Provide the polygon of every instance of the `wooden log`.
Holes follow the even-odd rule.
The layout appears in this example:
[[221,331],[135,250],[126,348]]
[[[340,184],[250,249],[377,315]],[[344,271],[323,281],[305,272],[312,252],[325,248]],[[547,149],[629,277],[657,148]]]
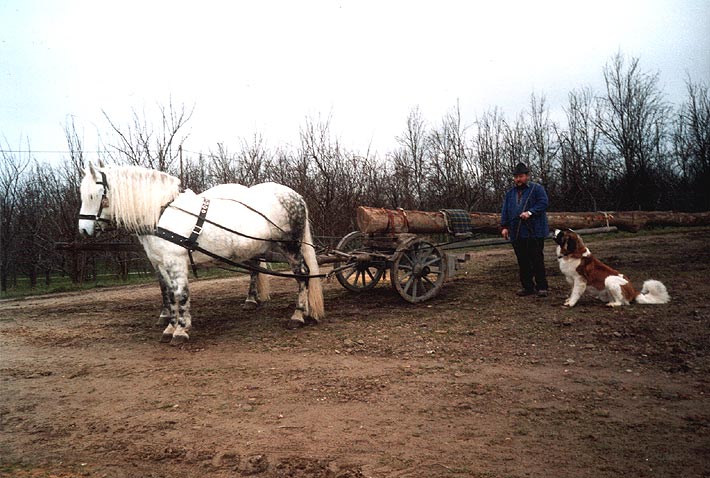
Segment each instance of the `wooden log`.
[[399,209],[394,210],[361,206],[357,208],[356,217],[359,230],[366,233],[437,233],[446,231],[446,222],[443,213],[439,212],[431,212]]
[[710,225],[710,212],[689,213],[672,211],[614,211],[593,213],[579,212],[548,212],[548,221],[551,228],[584,228],[610,226],[615,226],[621,230],[631,232],[637,232],[645,227],[653,225],[668,226],[705,226]]
[[[689,213],[672,211],[610,211],[608,212],[548,212],[548,221],[550,229],[561,228],[569,228],[576,229],[615,226],[620,230],[636,232],[645,227],[652,225],[675,226],[710,226],[710,212]],[[357,208],[357,223],[360,231],[367,233],[447,233],[446,222],[443,213],[408,210],[392,210],[362,206]],[[476,232],[496,233],[499,231],[500,213],[469,212],[473,226]]]

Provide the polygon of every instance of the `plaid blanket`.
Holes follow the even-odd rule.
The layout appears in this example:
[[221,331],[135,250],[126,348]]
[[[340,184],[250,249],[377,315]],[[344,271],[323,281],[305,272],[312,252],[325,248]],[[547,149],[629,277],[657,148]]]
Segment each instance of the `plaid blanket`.
[[471,233],[473,229],[470,216],[468,211],[459,209],[443,209],[440,211],[444,214],[447,224],[448,232],[452,234],[462,234]]

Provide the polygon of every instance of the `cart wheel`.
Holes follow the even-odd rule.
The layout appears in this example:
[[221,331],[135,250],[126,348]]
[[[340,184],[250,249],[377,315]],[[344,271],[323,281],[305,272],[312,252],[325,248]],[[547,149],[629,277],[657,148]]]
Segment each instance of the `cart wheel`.
[[[386,270],[387,265],[384,260],[378,261],[360,261],[353,257],[346,262],[337,262],[333,265],[335,269],[345,266],[349,266],[335,273],[337,279],[343,287],[351,291],[360,292],[371,289],[376,286]],[[366,235],[359,231],[355,231],[348,234],[341,239],[336,248],[338,251],[350,254],[358,252],[368,252],[371,250],[365,246],[365,241]]]
[[435,296],[441,288],[445,277],[445,256],[438,247],[420,238],[415,238],[403,244],[400,251],[396,253],[391,268],[391,279],[392,285],[402,297],[409,302],[416,303],[427,300]]

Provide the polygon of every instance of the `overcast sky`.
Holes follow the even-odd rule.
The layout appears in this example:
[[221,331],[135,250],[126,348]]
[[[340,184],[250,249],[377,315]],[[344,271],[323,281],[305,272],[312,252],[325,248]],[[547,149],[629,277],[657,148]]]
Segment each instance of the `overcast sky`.
[[[157,104],[177,103],[194,109],[185,149],[195,151],[214,150],[218,141],[236,149],[240,138],[260,133],[272,147],[296,143],[305,118],[330,118],[333,131],[346,147],[363,153],[370,145],[382,154],[395,147],[395,138],[404,128],[409,111],[417,105],[427,122],[435,124],[459,102],[464,123],[471,125],[479,114],[496,105],[510,118],[527,106],[532,92],[545,95],[555,117],[560,115],[570,89],[589,86],[602,91],[602,68],[616,52],[640,58],[643,70],[660,73],[661,85],[672,103],[683,101],[686,76],[710,84],[710,0],[484,1],[174,1],[58,1],[0,0],[0,146],[24,149],[28,140],[33,151],[67,150],[63,127],[72,117],[83,135],[86,149],[97,149],[96,136],[109,132],[102,109],[118,124],[126,124],[133,109],[153,114]],[[41,159],[52,159],[51,154],[36,154]]]

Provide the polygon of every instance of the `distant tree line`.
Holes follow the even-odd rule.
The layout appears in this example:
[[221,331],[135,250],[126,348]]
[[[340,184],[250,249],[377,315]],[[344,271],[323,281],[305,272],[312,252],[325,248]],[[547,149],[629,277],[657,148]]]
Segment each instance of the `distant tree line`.
[[[503,192],[511,186],[511,169],[520,160],[532,166],[534,179],[547,187],[552,210],[583,211],[610,210],[710,210],[710,96],[707,84],[686,79],[687,96],[680,106],[667,103],[656,73],[642,71],[639,60],[617,54],[603,67],[604,91],[594,91],[586,87],[569,92],[563,123],[553,121],[544,94],[531,94],[529,106],[514,117],[508,117],[498,108],[489,109],[470,122],[463,121],[458,105],[437,122],[428,124],[417,107],[410,111],[402,132],[396,138],[397,148],[382,155],[371,151],[363,153],[345,149],[331,133],[329,121],[307,119],[300,129],[300,145],[272,148],[259,133],[230,147],[222,143],[203,153],[181,152],[192,112],[171,102],[158,108],[157,121],[135,113],[128,124],[117,124],[106,115],[109,138],[103,160],[108,163],[131,164],[162,170],[183,178],[183,186],[199,192],[217,184],[232,182],[249,185],[271,180],[291,187],[305,196],[316,235],[339,237],[355,228],[354,210],[359,205],[426,210],[453,208],[482,211],[498,211]],[[132,267],[126,252],[65,254],[55,250],[54,243],[78,241],[77,214],[80,206],[79,187],[85,164],[82,140],[73,123],[64,125],[69,153],[59,165],[40,162],[30,153],[15,153],[8,143],[1,149],[0,180],[0,287],[4,293],[23,276],[34,286],[60,272],[77,283],[97,274],[96,260],[100,256],[112,273],[124,277]],[[92,241],[129,241],[119,231]]]

